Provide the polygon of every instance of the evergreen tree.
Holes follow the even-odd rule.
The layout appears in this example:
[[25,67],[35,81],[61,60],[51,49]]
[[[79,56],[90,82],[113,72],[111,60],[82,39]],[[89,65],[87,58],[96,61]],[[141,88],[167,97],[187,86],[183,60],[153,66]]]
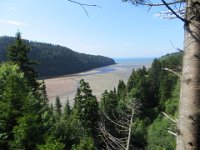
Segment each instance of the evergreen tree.
[[28,54],[30,51],[30,47],[27,46],[23,41],[21,37],[21,33],[19,32],[16,33],[16,38],[15,42],[10,45],[8,49],[8,60],[13,62],[17,64],[22,72],[23,72],[25,77],[27,80],[29,85],[35,90],[39,87],[39,83],[36,80],[37,76],[37,72],[33,69],[33,65],[37,64],[36,63],[28,58]]
[[29,95],[31,95],[31,89],[28,85],[27,87],[26,81],[22,73],[17,65],[9,64],[8,63],[0,65],[0,147],[5,150],[10,149],[10,144],[14,139],[14,135],[13,131],[14,127],[18,124],[17,121],[20,117],[24,115],[25,108],[28,100],[30,99]]
[[126,85],[123,80],[120,80],[118,84],[117,91],[117,96],[118,100],[124,100],[126,97],[127,92],[125,91],[127,90]]
[[64,107],[64,114],[63,112],[64,116],[65,117],[69,117],[71,113],[71,109],[68,98]]
[[93,139],[90,137],[85,138],[81,139],[80,144],[78,145],[74,145],[72,149],[73,150],[96,150],[96,149]]
[[118,102],[116,93],[111,90],[109,93],[106,89],[102,95],[100,102],[100,108],[101,112],[106,114],[107,115],[113,120],[115,120],[114,116],[117,116],[117,110]]
[[48,102],[48,97],[46,89],[46,85],[43,79],[41,83],[40,82],[39,92],[40,90],[41,99],[45,101],[43,102],[46,103]]
[[61,115],[62,111],[61,107],[62,109],[62,107],[59,96],[56,96],[55,108],[55,112],[59,115]]
[[90,88],[89,83],[85,82],[82,78],[80,81],[80,86],[77,91],[77,93],[75,97],[74,109],[76,109],[73,111],[76,111],[76,114],[81,123],[88,134],[89,135],[93,137],[93,138],[97,136],[96,134],[97,132],[97,128],[96,128],[98,124],[99,118],[99,106],[96,97],[92,94],[92,90]]

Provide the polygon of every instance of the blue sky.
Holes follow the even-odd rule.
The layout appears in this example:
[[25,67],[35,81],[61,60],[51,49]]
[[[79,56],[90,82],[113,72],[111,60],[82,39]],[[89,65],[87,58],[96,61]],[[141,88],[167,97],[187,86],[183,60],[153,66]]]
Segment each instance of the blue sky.
[[170,40],[176,47],[183,48],[183,23],[177,19],[178,20],[169,20],[160,18],[156,15],[166,9],[162,8],[153,8],[149,11],[144,7],[136,7],[128,3],[124,3],[120,0],[76,0],[80,2],[92,4],[97,4],[103,8],[91,7],[86,7],[89,14],[89,18],[81,7],[66,0],[1,0],[0,5],[0,36],[5,35],[14,36],[19,29],[23,38],[35,41],[57,44],[68,47],[76,51],[85,53],[108,56],[118,58],[131,57],[135,57],[139,58],[144,57],[158,57],[162,55],[176,51],[170,43]]

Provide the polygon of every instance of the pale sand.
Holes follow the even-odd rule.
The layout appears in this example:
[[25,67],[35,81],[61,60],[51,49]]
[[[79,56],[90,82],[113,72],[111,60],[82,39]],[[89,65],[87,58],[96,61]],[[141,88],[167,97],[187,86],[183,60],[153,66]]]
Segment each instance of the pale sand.
[[98,69],[97,69],[82,73],[70,76],[66,76],[49,79],[46,79],[45,81],[47,89],[47,94],[49,98],[50,103],[55,103],[55,100],[56,96],[59,96],[62,104],[64,105],[65,104],[67,99],[69,99],[70,104],[73,105],[75,94],[78,86],[79,86],[78,82],[79,84],[80,79],[84,79],[87,82],[89,82],[90,86],[93,91],[93,93],[98,99],[99,100],[101,96],[101,95],[106,89],[109,90],[113,90],[115,86],[116,87],[117,87],[119,80],[124,80],[125,84],[126,83],[131,73],[133,68],[128,68],[118,65],[114,65],[112,66],[108,66],[115,69],[114,71],[102,73],[102,71],[100,74]]

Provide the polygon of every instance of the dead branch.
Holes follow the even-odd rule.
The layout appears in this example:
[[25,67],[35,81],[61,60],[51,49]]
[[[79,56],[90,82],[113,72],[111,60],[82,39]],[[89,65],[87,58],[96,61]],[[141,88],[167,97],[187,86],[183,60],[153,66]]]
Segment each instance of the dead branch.
[[168,68],[162,68],[162,69],[170,72],[176,75],[180,78],[181,78],[181,74],[180,74],[173,70]]
[[168,115],[164,112],[161,113],[168,118],[170,120],[176,124],[177,124],[177,120],[174,119]]
[[126,146],[126,150],[129,150],[131,137],[132,126],[133,122],[134,110],[134,106],[132,109],[130,122],[129,127],[128,137]]
[[107,142],[105,143],[109,149],[117,149],[115,150],[119,149],[119,150],[123,149],[125,150],[125,147],[123,146],[124,144],[122,140],[116,137],[115,137],[109,133],[106,129],[104,124],[100,123],[99,126],[99,128],[103,136],[103,141]]
[[177,136],[177,134],[171,131],[168,131],[168,133],[173,134],[171,135]]
[[107,120],[108,120],[112,123],[124,129],[127,129],[127,127],[114,121],[104,112],[103,113]]
[[187,22],[189,22],[183,18],[176,13],[170,6],[168,2],[167,4],[164,0],[161,0],[163,3],[172,13],[173,14],[182,21],[186,23]]
[[[168,115],[164,112],[161,113],[167,118],[175,124],[172,125],[177,126],[178,120],[176,119],[174,119]],[[169,130],[167,132],[175,136],[176,138],[177,134],[176,133]]]
[[140,106],[138,101],[134,100],[126,104],[126,111],[122,112],[120,110],[120,114],[121,113],[116,121],[112,120],[104,111],[103,113],[106,119],[118,127],[120,128],[116,130],[119,132],[124,134],[122,135],[125,137],[120,137],[118,138],[112,135],[106,128],[104,121],[99,123],[99,129],[102,135],[101,136],[102,139],[105,144],[107,149],[112,150],[129,150],[130,148],[130,144],[132,128],[133,120],[134,115],[138,108]]
[[[124,2],[128,2],[128,1],[132,3],[132,4],[137,6],[138,5],[149,7],[148,11],[153,7],[159,7],[163,6],[167,8],[170,11],[163,12],[165,13],[161,13],[159,14],[168,16],[165,18],[171,19],[177,18],[186,23],[188,23],[188,20],[185,19],[183,15],[185,14],[185,8],[182,6],[185,2],[185,0],[172,0],[168,2],[164,1],[166,0],[161,0],[161,3],[158,3],[152,2],[149,0],[121,0]],[[171,7],[172,5],[173,7],[173,8]],[[164,18],[166,17],[162,17]]]
[[89,18],[89,14],[86,8],[87,7],[95,7],[102,8],[98,5],[94,4],[90,4],[82,3],[77,1],[71,0],[66,0],[70,2],[78,5],[81,6],[81,7]]
[[[154,6],[165,6],[165,4],[161,3],[152,3],[152,2],[148,0],[149,1],[137,0],[123,0],[123,2],[125,2],[130,1],[132,4],[137,5],[141,5],[153,7]],[[175,0],[177,1],[168,2],[167,4],[169,5],[173,5],[185,2],[185,0]]]
[[170,43],[173,47],[173,48],[182,53],[185,52],[179,48],[175,47],[173,43],[170,41]]

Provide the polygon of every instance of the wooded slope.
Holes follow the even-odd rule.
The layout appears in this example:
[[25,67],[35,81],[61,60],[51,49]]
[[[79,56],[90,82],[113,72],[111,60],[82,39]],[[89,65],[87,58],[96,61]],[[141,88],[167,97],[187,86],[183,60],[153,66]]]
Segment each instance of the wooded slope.
[[[35,60],[40,64],[35,67],[35,68],[39,73],[39,77],[44,77],[57,76],[71,74],[89,70],[95,68],[110,65],[115,64],[114,60],[110,58],[102,56],[98,56],[80,53],[74,51],[68,48],[62,46],[44,43],[36,42],[25,40],[24,41],[30,46],[31,50],[31,51],[29,55],[31,59]],[[8,59],[6,57],[7,53],[7,49],[10,43],[14,41],[14,37],[2,36],[4,37],[0,37],[0,62],[5,61]]]

